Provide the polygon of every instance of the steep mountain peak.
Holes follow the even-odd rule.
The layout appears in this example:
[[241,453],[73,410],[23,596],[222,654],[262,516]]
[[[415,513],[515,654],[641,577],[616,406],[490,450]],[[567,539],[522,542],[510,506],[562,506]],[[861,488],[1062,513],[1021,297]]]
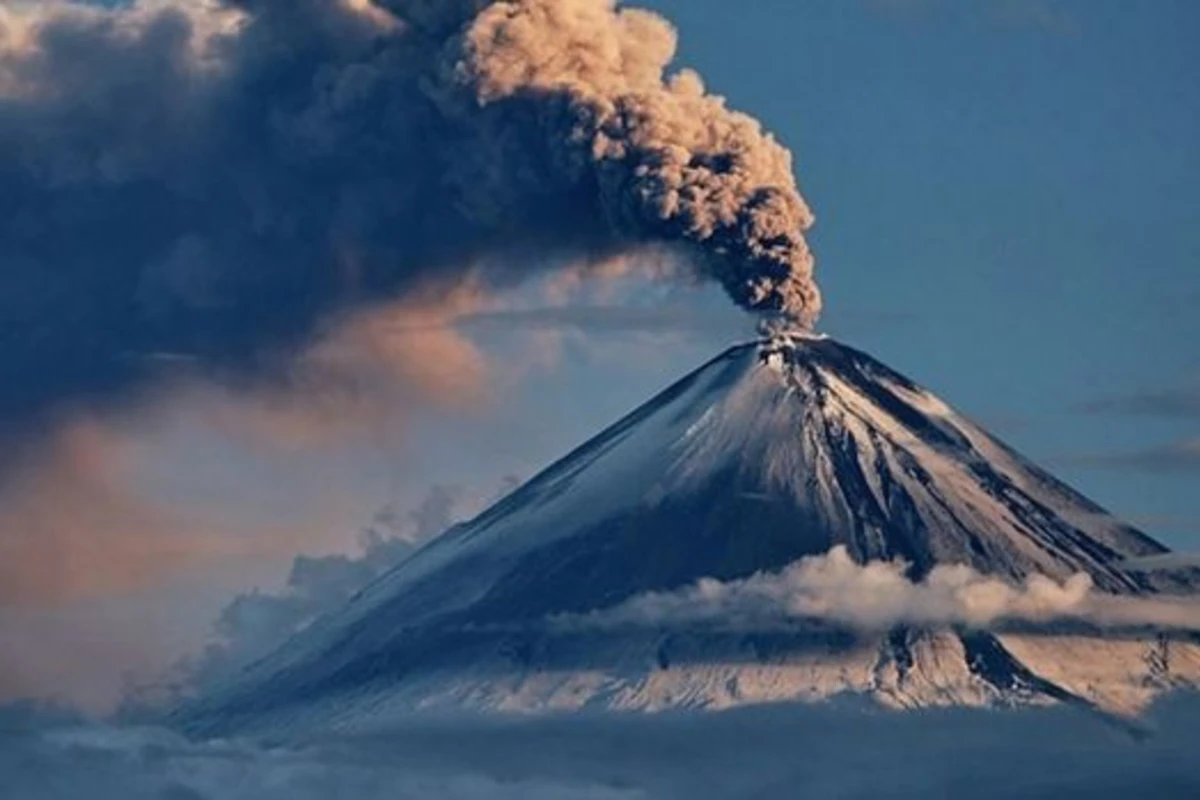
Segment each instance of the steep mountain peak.
[[[218,720],[250,708],[303,714],[309,700],[365,695],[401,708],[448,702],[496,708],[527,709],[596,704],[649,709],[685,704],[713,706],[863,691],[893,704],[1008,702],[1028,695],[1046,701],[1074,695],[1036,671],[1055,670],[1061,683],[1083,686],[1110,706],[1138,702],[1167,680],[1165,671],[1142,675],[1147,664],[1190,664],[1200,677],[1200,646],[1158,652],[1161,641],[1131,641],[1101,657],[1115,659],[1112,676],[1075,675],[1069,666],[1092,640],[1047,649],[1047,638],[1005,639],[979,632],[897,630],[873,640],[818,626],[817,633],[713,635],[682,631],[558,635],[544,626],[548,619],[612,608],[634,598],[671,593],[710,581],[729,583],[783,571],[800,560],[837,551],[859,564],[903,559],[914,582],[949,564],[1017,586],[1031,579],[1064,583],[1085,574],[1088,586],[1110,595],[1141,596],[1163,589],[1193,589],[1192,578],[1122,569],[1124,559],[1161,555],[1167,549],[1109,514],[1008,448],[924,389],[866,354],[824,336],[779,330],[766,337],[728,349],[556,462],[476,518],[447,531],[255,668],[227,692],[206,701],[199,715]],[[675,669],[682,651],[689,666],[669,680],[655,671]],[[748,680],[768,682],[746,691]]]
[[[496,511],[505,515],[533,503],[543,515],[560,506],[573,521],[635,509],[660,530],[647,538],[662,536],[658,509],[707,508],[705,527],[725,524],[726,536],[738,536],[738,551],[760,542],[764,558],[786,526],[789,543],[777,550],[790,560],[844,544],[860,561],[903,556],[919,574],[937,563],[965,563],[982,572],[1021,578],[1035,572],[1061,578],[1083,570],[1109,591],[1137,590],[1129,577],[1114,566],[1121,558],[1159,553],[1164,549],[1028,462],[916,384],[865,354],[825,337],[787,332],[731,348],[538,476]],[[516,538],[541,538],[523,525]],[[710,563],[711,574],[726,577],[720,563]],[[770,558],[753,569],[782,566]]]

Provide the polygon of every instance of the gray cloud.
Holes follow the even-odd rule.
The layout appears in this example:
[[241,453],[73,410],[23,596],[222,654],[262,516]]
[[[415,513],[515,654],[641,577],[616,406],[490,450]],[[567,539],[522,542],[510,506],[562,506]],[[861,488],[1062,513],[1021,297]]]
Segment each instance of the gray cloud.
[[949,709],[883,713],[845,703],[769,706],[718,712],[607,715],[585,714],[519,719],[496,717],[413,718],[352,735],[293,736],[269,747],[238,741],[196,742],[163,729],[87,726],[61,719],[45,722],[27,711],[0,715],[0,795],[15,800],[210,798],[214,800],[351,797],[364,800],[406,798],[655,798],[659,800],[800,797],[878,798],[974,797],[1185,798],[1200,795],[1200,762],[1195,757],[1200,701],[1193,695],[1163,699],[1140,721],[1152,734],[1136,741],[1078,710],[1058,706],[1017,711]]
[[463,318],[462,323],[469,328],[518,327],[542,328],[554,330],[569,329],[592,333],[621,332],[652,333],[696,332],[727,332],[735,329],[729,318],[718,317],[689,306],[638,307],[610,305],[571,305],[567,306],[517,309],[478,313]]
[[1079,409],[1090,413],[1121,414],[1171,418],[1200,418],[1200,383],[1193,383],[1188,385],[1162,389],[1142,391],[1082,404]]
[[117,403],[162,379],[162,353],[202,376],[235,385],[287,383],[293,358],[349,315],[397,298],[437,298],[470,282],[485,291],[517,282],[535,272],[598,263],[656,242],[677,250],[690,273],[719,282],[738,304],[811,323],[821,306],[803,233],[813,220],[794,182],[790,154],[750,117],[727,109],[691,71],[666,72],[676,50],[674,29],[654,14],[600,0],[447,0],[231,0],[199,3],[141,0],[105,9],[58,2],[14,6],[0,15],[0,241],[6,259],[0,286],[0,434],[18,438],[83,406]]
[[242,743],[195,743],[169,730],[153,728],[113,728],[78,724],[53,726],[36,732],[0,731],[0,794],[11,800],[165,800],[271,800],[316,800],[335,796],[387,800],[434,797],[455,800],[638,800],[648,797],[641,791],[582,780],[558,780],[533,777],[512,778],[504,774],[440,764],[425,768],[402,759],[395,763],[378,751],[366,750],[359,755],[336,746],[307,747],[299,750],[259,747]]
[[1090,454],[1058,459],[1063,463],[1086,467],[1133,470],[1154,473],[1184,473],[1200,471],[1200,438],[1191,438],[1149,447],[1139,450],[1106,454]]

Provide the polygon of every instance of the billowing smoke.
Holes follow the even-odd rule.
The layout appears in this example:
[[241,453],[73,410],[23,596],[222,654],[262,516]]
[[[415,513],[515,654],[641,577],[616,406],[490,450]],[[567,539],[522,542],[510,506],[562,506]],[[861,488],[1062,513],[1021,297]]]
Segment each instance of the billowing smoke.
[[51,424],[80,407],[120,403],[161,379],[164,362],[228,384],[286,382],[292,358],[355,313],[414,296],[435,298],[467,283],[493,289],[517,283],[535,272],[600,263],[651,245],[676,249],[692,274],[719,282],[739,305],[811,325],[821,306],[803,233],[813,220],[794,183],[790,154],[750,117],[730,110],[690,70],[669,71],[677,43],[671,25],[651,12],[617,7],[613,0],[209,0],[137,0],[108,9],[64,2],[17,4],[0,13],[0,381],[0,433],[12,438]]
[[1032,574],[1021,586],[981,574],[964,565],[937,565],[919,582],[907,578],[908,564],[900,560],[857,564],[842,545],[823,555],[801,559],[777,573],[758,573],[745,579],[725,582],[707,578],[678,591],[641,594],[609,609],[554,617],[552,625],[567,628],[710,624],[752,629],[803,619],[821,619],[863,631],[882,631],[901,624],[924,626],[963,625],[982,629],[1009,623],[1043,623],[1070,620],[1110,628],[1145,627],[1200,630],[1200,604],[1193,598],[1118,596],[1095,591],[1089,575],[1080,572],[1060,583],[1046,576]]

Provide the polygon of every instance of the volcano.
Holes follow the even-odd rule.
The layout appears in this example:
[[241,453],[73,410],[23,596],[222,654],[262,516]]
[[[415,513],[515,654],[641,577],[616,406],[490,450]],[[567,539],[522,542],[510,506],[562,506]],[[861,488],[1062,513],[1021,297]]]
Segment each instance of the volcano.
[[1097,592],[1141,598],[1197,591],[1200,571],[1133,571],[1124,564],[1165,555],[1167,548],[1116,518],[1034,465],[911,381],[861,352],[819,335],[782,333],[728,349],[539,474],[475,519],[453,527],[232,683],[184,709],[188,725],[210,731],[282,724],[348,725],[412,709],[461,708],[527,712],[598,707],[646,711],[861,696],[892,707],[1071,702],[1123,713],[1136,711],[1160,691],[1200,683],[1200,641],[1193,633],[1144,630],[1104,631],[1081,624],[995,629],[902,625],[869,634],[819,619],[767,629],[662,624],[601,630],[548,627],[547,620],[609,608],[649,593],[674,592],[704,579],[726,582],[777,571],[840,546],[857,562],[902,559],[916,582],[941,565],[959,564],[1014,585],[1037,575],[1061,581],[1086,573]]

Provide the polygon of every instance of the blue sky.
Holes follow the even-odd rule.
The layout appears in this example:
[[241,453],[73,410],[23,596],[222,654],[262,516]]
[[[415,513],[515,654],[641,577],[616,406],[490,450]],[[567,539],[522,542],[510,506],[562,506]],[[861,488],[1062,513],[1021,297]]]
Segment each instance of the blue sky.
[[[1200,549],[1200,457],[1160,457],[1200,432],[1200,187],[1199,4],[1185,0],[1136,3],[1117,0],[953,2],[949,0],[654,0],[644,4],[665,14],[680,29],[680,65],[695,67],[730,104],[757,117],[793,150],[801,188],[818,217],[811,238],[827,307],[820,327],[906,373],[1093,498],[1178,549]],[[177,651],[236,588],[281,581],[293,549],[353,549],[359,528],[385,503],[414,504],[435,484],[455,484],[482,501],[509,475],[527,476],[749,330],[749,325],[717,291],[658,287],[640,296],[684,312],[691,324],[667,336],[592,328],[570,331],[553,342],[556,354],[530,366],[528,330],[476,330],[501,377],[469,412],[409,411],[400,442],[346,442],[300,458],[258,448],[195,423],[142,434],[142,492],[184,506],[216,507],[233,521],[300,523],[336,505],[327,526],[254,565],[236,564],[97,607],[68,607],[36,621],[76,638],[92,616],[153,620]],[[1133,413],[1164,393],[1180,399],[1171,413]]]

